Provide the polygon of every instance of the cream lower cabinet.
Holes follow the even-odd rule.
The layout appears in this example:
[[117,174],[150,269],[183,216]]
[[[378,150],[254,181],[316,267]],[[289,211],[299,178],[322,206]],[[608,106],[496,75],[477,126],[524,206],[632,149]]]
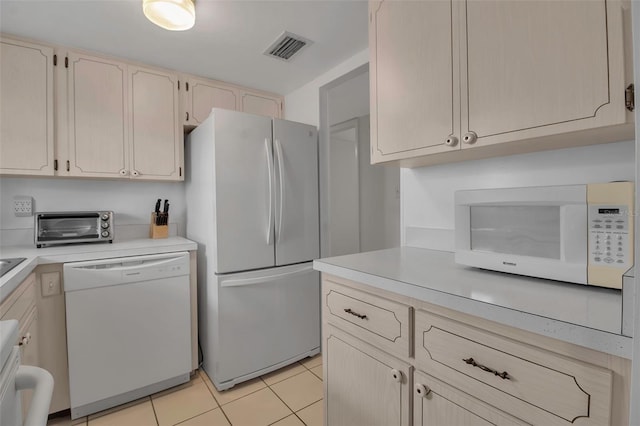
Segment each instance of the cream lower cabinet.
[[325,386],[329,391],[325,400],[326,410],[326,424],[333,426],[410,426],[409,406],[411,395],[410,387],[412,368],[407,364],[331,326],[327,326],[324,332]]
[[9,175],[27,175],[54,176],[54,132],[53,49],[50,47],[3,37],[0,41],[0,174]]
[[632,78],[624,43],[631,44],[630,31],[623,23],[623,10],[630,11],[629,3],[617,0],[571,1],[487,1],[443,0],[423,2],[400,2],[385,0],[370,2],[369,32],[371,103],[371,163],[401,160],[400,166],[416,166],[631,139],[633,135],[633,115],[626,109],[625,91]]
[[497,426],[528,425],[518,419],[509,415],[462,392],[427,374],[417,371],[414,374],[413,426],[469,425],[486,426],[493,425]]
[[559,426],[569,424],[587,426],[628,425],[630,360],[620,358],[506,326],[323,273],[322,288],[325,413],[326,425],[402,425],[406,424],[438,426],[477,425],[524,425]]
[[[25,365],[40,366],[39,345],[39,331],[38,312],[36,302],[36,275],[32,272],[0,305],[0,320],[17,320],[19,331],[17,344],[20,349],[21,364]],[[29,407],[33,391],[28,390],[22,392],[22,411],[25,418]]]

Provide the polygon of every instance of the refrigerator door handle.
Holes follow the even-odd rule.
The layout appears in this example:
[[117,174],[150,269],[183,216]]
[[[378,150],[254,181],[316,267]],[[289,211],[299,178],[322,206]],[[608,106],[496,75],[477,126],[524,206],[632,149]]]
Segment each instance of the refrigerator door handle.
[[273,213],[274,209],[273,202],[273,186],[274,182],[273,169],[273,162],[274,162],[272,149],[271,148],[271,142],[269,138],[265,138],[265,148],[267,155],[267,160],[269,187],[269,207],[267,229],[267,233],[266,237],[268,245],[272,244],[273,232]]
[[313,269],[312,264],[310,263],[298,267],[295,269],[291,269],[286,272],[277,274],[267,275],[249,278],[240,278],[236,279],[232,278],[228,279],[223,279],[219,282],[221,287],[232,287],[252,285],[270,282],[282,278],[307,272]]
[[283,209],[285,193],[284,183],[283,168],[283,157],[281,145],[278,139],[275,139],[275,146],[278,159],[279,188],[280,199],[279,212],[280,212],[279,219],[279,224],[277,230],[277,242],[279,243],[281,240],[283,232]]

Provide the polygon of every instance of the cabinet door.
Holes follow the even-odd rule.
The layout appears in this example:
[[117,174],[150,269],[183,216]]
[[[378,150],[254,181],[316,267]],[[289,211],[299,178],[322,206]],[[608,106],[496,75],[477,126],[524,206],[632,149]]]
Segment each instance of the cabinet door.
[[129,129],[131,151],[131,176],[136,179],[155,180],[183,180],[183,166],[182,123],[179,119],[179,107],[178,76],[175,74],[153,69],[129,66],[129,103],[131,123]]
[[617,124],[625,122],[622,16],[620,2],[603,0],[585,1],[560,0],[556,1],[466,1],[466,13],[460,15],[467,22],[462,26],[461,43],[462,135],[469,134],[469,144],[463,143],[463,148],[468,148]]
[[276,118],[281,118],[282,108],[282,100],[280,97],[257,93],[253,93],[245,91],[240,91],[240,103],[239,110],[244,112]]
[[53,49],[45,46],[3,38],[0,42],[0,174],[54,175],[54,137],[53,114]]
[[199,125],[210,115],[212,108],[222,108],[236,111],[238,102],[238,90],[233,87],[212,80],[208,80],[191,78],[187,81],[188,87],[186,99],[187,103],[184,125]]
[[69,160],[69,176],[112,177],[129,178],[129,158],[127,104],[126,65],[123,63],[77,53],[69,52],[68,86]]
[[409,425],[409,408],[411,395],[409,387],[411,370],[410,366],[384,353],[329,325],[325,325],[325,337],[324,346],[326,399],[325,404],[325,424],[332,426],[351,426],[356,425],[379,426]]
[[483,426],[494,425],[498,426],[525,425],[527,424],[482,402],[426,374],[416,371],[414,375],[414,413],[413,422],[414,426],[435,426],[450,425]]
[[[38,325],[36,308],[34,307],[22,324],[20,324],[20,331],[19,338],[21,365],[39,366],[38,349]],[[21,392],[23,418],[25,419],[30,406],[33,393],[33,390],[25,390]]]
[[454,51],[457,20],[455,16],[459,7],[459,2],[437,0],[408,2],[384,1],[370,3],[369,41],[370,45],[371,158],[371,162],[375,163],[460,149],[455,138],[459,124],[457,68],[458,58]]

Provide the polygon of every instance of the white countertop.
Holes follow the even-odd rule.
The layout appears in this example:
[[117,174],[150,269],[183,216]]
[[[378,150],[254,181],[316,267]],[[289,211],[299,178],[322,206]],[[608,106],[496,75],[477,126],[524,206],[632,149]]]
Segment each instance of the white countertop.
[[33,245],[27,246],[8,246],[0,247],[0,258],[12,258],[25,257],[24,261],[0,278],[0,303],[39,265],[44,264],[60,263],[111,258],[195,250],[197,249],[197,243],[181,237],[171,237],[163,239],[151,239],[147,238],[111,243],[98,243],[65,245],[41,248],[37,248]]
[[454,253],[407,247],[397,248],[315,260],[314,269],[413,298],[565,341],[631,359],[632,338],[621,335],[622,323],[622,291],[521,276],[472,268],[454,264]]

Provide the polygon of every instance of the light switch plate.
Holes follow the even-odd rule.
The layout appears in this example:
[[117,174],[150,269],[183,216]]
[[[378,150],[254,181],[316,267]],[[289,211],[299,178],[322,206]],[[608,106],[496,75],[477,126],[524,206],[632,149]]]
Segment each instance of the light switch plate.
[[14,208],[14,212],[16,217],[27,217],[33,215],[33,198],[29,196],[13,196]]
[[41,273],[41,284],[42,296],[45,297],[57,295],[61,294],[61,287],[60,272],[50,272],[48,273]]

